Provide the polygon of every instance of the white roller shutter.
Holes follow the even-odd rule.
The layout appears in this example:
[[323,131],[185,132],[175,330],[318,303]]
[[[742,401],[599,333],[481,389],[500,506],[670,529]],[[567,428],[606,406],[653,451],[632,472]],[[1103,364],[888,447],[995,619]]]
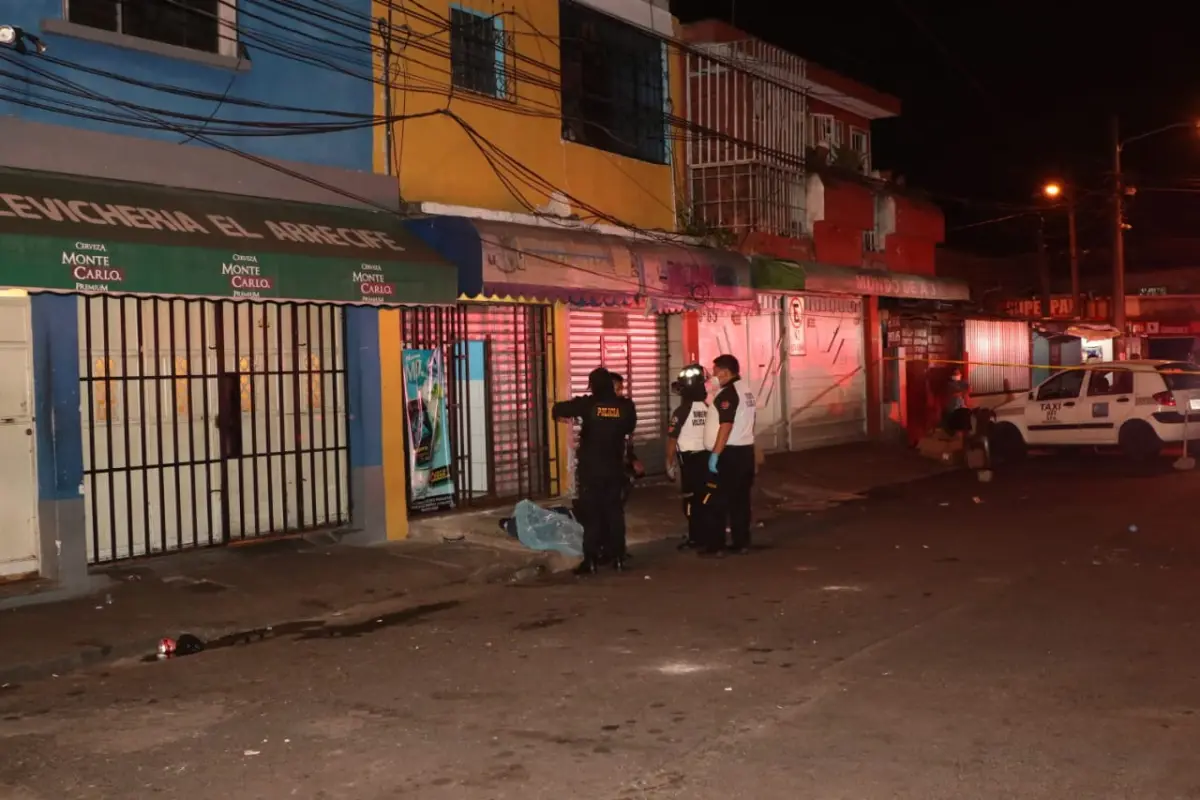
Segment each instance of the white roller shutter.
[[747,314],[710,313],[700,319],[698,328],[700,362],[707,369],[711,370],[713,360],[720,354],[730,354],[738,359],[743,379],[748,382],[756,397],[756,443],[765,453],[787,450],[787,424],[784,412],[786,371],[782,357],[786,353],[781,322],[781,296],[759,294],[759,312]]
[[[803,302],[796,312],[802,333],[797,336],[787,358],[788,415],[793,451],[862,440],[866,435],[867,406],[863,311],[861,298],[855,297],[805,294],[799,296]],[[798,322],[789,318],[788,325]]]
[[637,408],[638,422],[634,440],[637,453],[649,473],[664,471],[665,434],[668,394],[666,320],[663,316],[618,310],[572,309],[568,313],[571,390],[573,396],[588,392],[587,375],[599,365],[623,375],[627,391]]

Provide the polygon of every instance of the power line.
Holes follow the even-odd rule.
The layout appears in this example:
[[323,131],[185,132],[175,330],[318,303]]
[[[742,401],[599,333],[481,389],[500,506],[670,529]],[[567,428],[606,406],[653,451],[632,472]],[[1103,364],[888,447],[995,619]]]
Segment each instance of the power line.
[[[371,200],[289,169],[280,165],[212,139],[205,135],[197,133],[195,139],[224,151],[355,201],[367,207],[373,207],[387,214],[403,218],[407,216]],[[648,287],[638,280],[625,278],[556,259],[551,259],[539,254],[533,254],[502,242],[496,242],[497,246],[520,255],[535,257],[558,266],[631,286],[650,297],[658,296],[676,300],[674,295]],[[71,88],[95,99],[122,107],[132,105],[110,98],[106,98],[66,79],[45,72],[27,64],[21,64],[31,71],[51,79],[60,81]],[[189,132],[182,127],[149,113],[139,111],[135,114],[144,118],[147,123],[156,124],[162,129],[185,135]],[[426,115],[444,114],[464,125],[463,121],[447,110],[440,110]],[[8,55],[0,52],[0,58],[10,61],[14,60]],[[690,300],[703,303],[705,298],[693,296]],[[671,244],[680,245],[676,240]]]

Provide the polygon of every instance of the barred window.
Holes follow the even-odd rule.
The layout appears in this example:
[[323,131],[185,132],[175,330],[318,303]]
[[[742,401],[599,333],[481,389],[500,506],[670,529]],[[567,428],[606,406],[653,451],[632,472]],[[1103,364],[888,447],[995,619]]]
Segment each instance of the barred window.
[[668,162],[664,46],[657,38],[617,19],[569,0],[560,0],[562,126],[563,136],[567,140],[637,159],[662,164]]

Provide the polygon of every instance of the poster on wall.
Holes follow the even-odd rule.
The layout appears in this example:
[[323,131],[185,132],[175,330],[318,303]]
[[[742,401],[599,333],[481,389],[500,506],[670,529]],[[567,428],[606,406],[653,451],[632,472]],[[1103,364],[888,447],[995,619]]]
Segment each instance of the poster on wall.
[[806,355],[805,310],[804,298],[800,296],[789,296],[787,302],[788,352],[789,356],[802,356]]
[[403,366],[406,416],[408,431],[410,488],[409,509],[415,512],[426,512],[454,508],[454,487],[450,471],[451,455],[449,435],[446,378],[442,353],[438,350],[406,349],[403,353]]

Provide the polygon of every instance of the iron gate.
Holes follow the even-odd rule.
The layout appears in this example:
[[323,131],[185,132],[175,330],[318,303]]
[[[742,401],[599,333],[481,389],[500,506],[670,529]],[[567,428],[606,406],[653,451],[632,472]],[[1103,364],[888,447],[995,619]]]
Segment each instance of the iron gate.
[[90,562],[96,563],[244,539],[338,525],[349,521],[348,472],[342,308],[330,305],[219,300],[84,296],[79,298],[85,508]]
[[546,356],[552,335],[552,310],[549,306],[469,303],[450,308],[406,308],[401,310],[401,340],[405,348],[441,349],[447,368],[447,399],[456,507],[478,506],[520,498],[548,497],[558,492],[554,462],[557,444],[556,431],[549,423],[549,398],[546,386],[554,381],[554,359]]

